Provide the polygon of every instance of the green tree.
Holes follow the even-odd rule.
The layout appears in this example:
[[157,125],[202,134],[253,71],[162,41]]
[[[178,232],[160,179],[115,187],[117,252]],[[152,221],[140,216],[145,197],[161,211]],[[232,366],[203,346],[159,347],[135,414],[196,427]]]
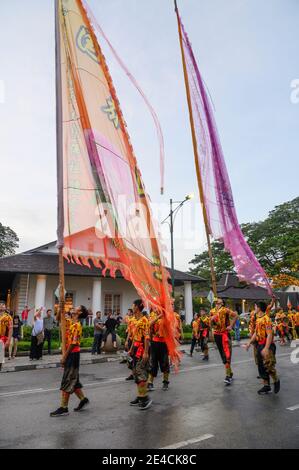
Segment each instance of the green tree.
[[[223,272],[229,272],[233,271],[233,263],[229,253],[224,250],[224,245],[219,241],[213,241],[212,244],[213,257],[215,266],[216,277],[219,278]],[[196,256],[188,263],[195,266],[189,271],[193,274],[201,276],[209,281],[210,279],[210,261],[208,251],[204,251],[204,252]]]
[[[291,275],[299,278],[299,196],[293,200],[277,206],[272,210],[264,221],[252,223],[248,223],[241,225],[242,230],[248,243],[259,261],[269,276],[282,273]],[[218,241],[213,241],[212,247],[216,273],[218,278],[224,271],[233,271],[233,264],[230,255],[224,251],[223,244]],[[208,252],[206,251],[197,255],[189,262],[194,266],[190,272],[209,278],[210,274],[210,269]]]
[[0,258],[6,256],[13,255],[18,247],[19,245],[19,239],[16,233],[9,227],[5,226],[0,223]]
[[261,264],[269,275],[274,275],[282,273],[291,274],[298,276],[299,272],[299,196],[298,198],[275,207],[264,221],[254,224],[246,224],[242,226],[243,231],[250,245]]

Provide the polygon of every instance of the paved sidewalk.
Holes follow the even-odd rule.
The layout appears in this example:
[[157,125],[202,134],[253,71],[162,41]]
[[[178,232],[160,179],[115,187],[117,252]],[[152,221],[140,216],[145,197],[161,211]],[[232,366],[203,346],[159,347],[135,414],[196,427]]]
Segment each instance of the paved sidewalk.
[[[46,355],[48,354],[43,355],[43,360],[38,360],[30,361],[28,356],[19,356],[12,360],[5,358],[5,362],[0,373],[24,371],[28,370],[45,369],[61,367],[60,361],[61,355],[56,353],[50,356]],[[100,355],[91,355],[91,351],[87,352],[83,350],[81,352],[80,365],[86,365],[100,363],[113,362],[121,360],[121,351],[114,353],[103,353]],[[184,353],[188,354],[190,349],[190,342],[181,345],[179,349]],[[211,350],[215,349],[214,344],[210,342],[209,347]],[[234,347],[239,346],[234,340],[231,345]],[[241,340],[241,344],[248,341],[246,340]]]

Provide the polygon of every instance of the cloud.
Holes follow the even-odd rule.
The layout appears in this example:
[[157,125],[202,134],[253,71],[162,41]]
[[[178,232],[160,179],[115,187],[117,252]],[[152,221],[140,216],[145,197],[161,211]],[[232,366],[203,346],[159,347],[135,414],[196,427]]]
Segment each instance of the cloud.
[[[299,107],[291,104],[289,86],[292,79],[298,77],[297,43],[299,11],[299,2],[274,0],[226,0],[188,0],[180,3],[181,12],[203,75],[213,98],[216,110],[216,118],[231,179],[240,221],[259,220],[276,204],[295,197],[297,182],[297,173],[287,170],[296,166],[298,153]],[[1,186],[1,222],[10,225],[18,232],[22,247],[30,248],[55,238],[56,222],[55,91],[54,58],[54,21],[52,0],[11,0],[1,5],[2,27],[0,31],[0,40],[3,45],[0,61],[0,78],[5,84],[5,102],[0,105],[0,148],[2,177]],[[153,202],[164,201],[168,206],[169,198],[180,200],[188,193],[197,191],[190,130],[175,17],[172,2],[157,0],[146,1],[134,0],[89,0],[90,5],[109,38],[139,82],[157,111],[164,130],[166,154],[166,190],[164,198],[159,195],[159,174],[158,147],[151,119],[139,96],[115,64],[106,46],[102,45],[109,65],[147,189]],[[189,259],[205,245],[201,215],[197,212],[201,235],[194,239],[194,248],[188,238],[176,240],[176,267],[187,268]],[[282,166],[286,172],[285,178],[281,171]]]

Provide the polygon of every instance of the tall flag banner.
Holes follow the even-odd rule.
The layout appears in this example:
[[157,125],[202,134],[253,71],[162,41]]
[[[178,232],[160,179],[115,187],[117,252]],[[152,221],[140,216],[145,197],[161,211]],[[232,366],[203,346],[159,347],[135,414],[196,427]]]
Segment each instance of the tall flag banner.
[[168,349],[173,359],[178,358],[177,342],[175,338],[175,319],[168,272],[165,268],[165,261],[162,257],[160,244],[156,234],[148,198],[132,147],[116,93],[107,65],[89,17],[82,0],[59,0],[59,20],[61,56],[63,128],[63,198],[58,196],[58,201],[63,199],[64,223],[58,224],[58,240],[63,239],[63,255],[71,262],[91,266],[91,262],[106,275],[108,269],[112,278],[118,270],[125,279],[131,282],[144,302],[163,315]]
[[206,208],[209,233],[215,238],[223,241],[225,249],[231,254],[237,274],[239,279],[266,288],[271,295],[272,289],[266,274],[246,241],[238,223],[232,191],[221,145],[212,111],[211,105],[188,37],[179,14],[177,10],[178,18],[182,33],[182,39],[188,77],[193,116],[197,142],[198,164],[202,179],[204,203]]
[[85,0],[83,0],[83,4],[94,27],[96,31],[105,40],[111,51],[116,60],[127,76],[133,85],[137,90],[143,99],[151,114],[155,125],[160,151],[160,189],[162,195],[164,192],[164,177],[165,171],[164,169],[165,159],[164,140],[161,125],[158,117],[152,105],[151,104],[135,78],[130,71],[118,54],[100,25]]

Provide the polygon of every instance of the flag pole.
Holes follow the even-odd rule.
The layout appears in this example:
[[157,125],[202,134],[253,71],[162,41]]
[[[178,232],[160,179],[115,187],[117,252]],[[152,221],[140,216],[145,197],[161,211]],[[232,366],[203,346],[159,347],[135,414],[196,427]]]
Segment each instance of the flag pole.
[[65,317],[65,296],[64,261],[63,257],[64,235],[64,216],[63,193],[63,123],[62,100],[62,80],[61,65],[60,22],[60,14],[59,10],[60,6],[60,0],[55,0],[55,53],[56,75],[56,144],[57,166],[57,247],[59,251],[59,301],[58,318],[60,322],[62,345],[62,354],[64,354],[66,348],[65,339],[66,326]]
[[197,178],[202,209],[205,228],[211,272],[212,289],[213,291],[214,297],[217,297],[217,291],[215,270],[210,237],[210,230],[205,203],[202,179],[199,164],[198,152],[197,143],[194,120],[191,99],[188,74],[185,55],[183,45],[183,41],[182,32],[178,9],[177,0],[174,0],[175,10],[177,17],[179,37],[182,59],[183,68],[187,99],[188,105],[193,147],[195,162]]

